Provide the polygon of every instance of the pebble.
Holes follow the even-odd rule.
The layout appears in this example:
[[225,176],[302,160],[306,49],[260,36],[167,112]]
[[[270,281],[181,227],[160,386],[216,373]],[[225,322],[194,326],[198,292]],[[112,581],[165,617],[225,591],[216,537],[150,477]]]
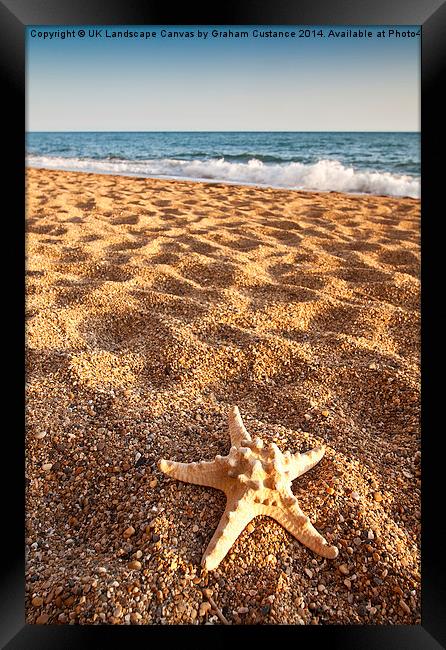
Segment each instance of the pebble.
[[329,495],[333,495],[335,491],[333,487],[329,486],[327,488],[326,486],[326,491]]
[[359,500],[360,498],[360,494],[358,492],[354,491],[351,493],[351,497],[355,500]]
[[346,578],[344,581],[344,585],[349,589],[350,589],[352,584],[350,579]]
[[381,502],[383,499],[383,497],[381,493],[379,492],[375,492],[374,495],[374,500],[378,502]]
[[347,575],[349,574],[349,570],[346,564],[342,564],[339,566],[339,570],[342,574]]
[[307,576],[311,579],[313,577],[313,573],[310,569],[306,568],[304,570]]
[[44,613],[43,612],[36,620],[36,624],[45,624],[48,622],[49,618],[48,614]]
[[322,416],[327,417],[329,416],[329,411],[325,409],[326,410],[322,410],[321,412]]
[[247,526],[246,530],[248,534],[250,534],[255,530],[255,526],[251,523]]
[[37,596],[32,599],[32,605],[36,607],[39,607],[43,605],[43,598],[39,596]]
[[155,488],[157,486],[158,482],[157,478],[155,478],[149,482],[149,486],[152,488]]
[[115,618],[119,618],[122,616],[123,612],[122,606],[119,604],[114,608],[113,615]]
[[411,612],[410,608],[407,604],[402,598],[399,602],[399,604],[401,608],[405,613],[410,614]]
[[124,531],[123,536],[126,539],[132,536],[135,532],[135,529],[132,527],[134,526],[130,526]]
[[203,593],[206,598],[208,598],[212,597],[213,593],[213,589],[209,588],[205,588],[204,590],[203,588]]
[[373,540],[374,538],[374,534],[372,530],[369,530],[367,536],[369,540]]
[[237,613],[241,614],[245,614],[249,612],[249,608],[244,606],[237,608]]
[[43,439],[47,434],[45,433],[47,432],[39,432],[35,434],[35,438],[39,440]]
[[132,570],[139,570],[143,567],[142,566],[141,562],[137,560],[133,560],[128,564],[128,568]]
[[207,602],[202,602],[200,605],[199,612],[199,616],[201,617],[205,616],[208,611],[210,611],[211,607],[211,605],[210,603],[206,601]]
[[192,533],[193,532],[195,533],[199,531],[199,527],[198,525],[194,525],[192,529]]
[[52,463],[46,463],[42,465],[42,469],[46,472],[49,472],[52,468],[53,467]]

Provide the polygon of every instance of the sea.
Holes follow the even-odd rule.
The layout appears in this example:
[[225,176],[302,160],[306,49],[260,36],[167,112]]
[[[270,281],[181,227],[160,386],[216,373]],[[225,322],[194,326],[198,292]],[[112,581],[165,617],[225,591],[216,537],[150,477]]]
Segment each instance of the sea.
[[420,197],[420,132],[269,132],[27,132],[26,137],[26,164],[31,167],[96,173],[238,184],[301,190],[333,191],[360,194]]

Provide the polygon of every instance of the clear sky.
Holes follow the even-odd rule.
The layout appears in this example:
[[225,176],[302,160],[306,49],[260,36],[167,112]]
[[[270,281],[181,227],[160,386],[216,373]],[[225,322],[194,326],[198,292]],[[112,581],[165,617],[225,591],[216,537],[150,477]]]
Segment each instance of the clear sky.
[[[262,26],[258,30],[295,31],[297,35],[300,29],[323,30],[324,36],[297,37],[284,39],[253,37],[254,27],[166,26],[169,31],[195,32],[193,38],[162,38],[160,26],[75,26],[39,26],[27,28],[27,66],[26,97],[27,131],[216,131],[233,130],[334,131],[420,131],[420,37],[388,36],[389,29],[418,32],[419,27],[353,27],[349,29],[373,31],[372,38],[333,38],[328,36],[329,30],[341,31],[349,28],[338,26]],[[107,38],[105,33],[125,29],[133,31],[155,31],[157,36],[148,38]],[[248,38],[212,38],[212,29],[249,32]],[[61,39],[56,32],[75,29],[76,37]],[[56,33],[51,39],[33,36],[33,31]],[[102,29],[101,37],[89,37],[89,29]],[[209,32],[207,39],[197,37],[197,30]],[[78,35],[80,28],[87,32],[83,38]],[[386,33],[385,37],[377,37],[379,31]]]

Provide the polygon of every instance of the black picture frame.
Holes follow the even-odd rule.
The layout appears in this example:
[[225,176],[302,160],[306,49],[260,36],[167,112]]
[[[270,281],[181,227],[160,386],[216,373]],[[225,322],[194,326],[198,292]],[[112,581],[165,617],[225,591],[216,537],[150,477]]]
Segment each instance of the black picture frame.
[[[442,456],[437,453],[441,403],[437,376],[441,376],[439,341],[435,336],[436,304],[430,288],[441,272],[441,256],[434,256],[433,249],[438,221],[444,218],[441,209],[442,182],[437,182],[436,171],[444,157],[442,136],[444,105],[440,98],[446,63],[446,4],[440,0],[359,0],[355,1],[301,0],[298,4],[277,0],[273,3],[228,0],[220,6],[199,10],[186,4],[174,13],[169,7],[136,0],[129,2],[91,0],[87,3],[73,0],[3,0],[0,4],[0,63],[2,83],[3,130],[10,138],[3,151],[7,163],[3,171],[9,207],[3,214],[4,252],[10,251],[10,259],[4,269],[6,348],[14,348],[13,359],[6,371],[4,413],[13,414],[10,423],[3,428],[3,472],[6,482],[2,495],[2,537],[6,547],[2,554],[0,645],[8,650],[33,649],[104,648],[107,644],[156,640],[158,633],[162,642],[196,643],[200,637],[221,647],[233,638],[241,643],[252,642],[253,634],[272,644],[287,631],[294,643],[324,643],[345,649],[437,649],[446,646],[446,593],[444,567],[444,544],[439,528],[441,521],[441,472]],[[421,123],[422,139],[422,509],[422,625],[416,626],[299,626],[224,627],[220,626],[116,626],[26,625],[24,606],[24,453],[23,416],[24,320],[24,191],[25,57],[24,38],[25,26],[35,25],[127,24],[246,24],[293,24],[422,25]],[[5,472],[8,464],[13,472]]]

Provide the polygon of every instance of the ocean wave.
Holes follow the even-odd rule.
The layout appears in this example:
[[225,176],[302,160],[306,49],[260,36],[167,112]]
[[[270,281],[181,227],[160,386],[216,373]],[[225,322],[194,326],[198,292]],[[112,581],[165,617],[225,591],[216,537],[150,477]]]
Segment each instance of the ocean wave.
[[313,164],[294,162],[283,164],[267,164],[255,158],[245,162],[230,162],[223,158],[204,160],[153,159],[149,160],[106,160],[54,157],[30,155],[27,159],[28,166],[78,171],[159,177],[256,185],[292,189],[322,191],[334,191],[350,193],[364,193],[380,195],[420,197],[420,178],[415,176],[394,174],[390,172],[359,170],[335,160],[322,159]]

